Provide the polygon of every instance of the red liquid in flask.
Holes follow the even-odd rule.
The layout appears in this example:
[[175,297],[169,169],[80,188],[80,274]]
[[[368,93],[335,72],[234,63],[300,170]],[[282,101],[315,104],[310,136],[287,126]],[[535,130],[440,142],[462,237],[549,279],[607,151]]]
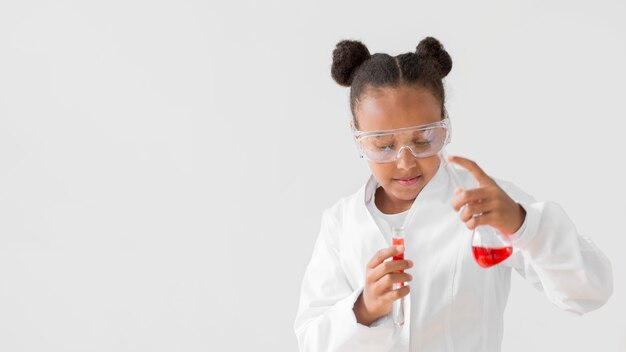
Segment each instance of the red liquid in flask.
[[485,247],[481,247],[473,246],[472,250],[477,263],[483,268],[487,268],[497,264],[503,261],[509,257],[512,252],[512,246],[491,248]]
[[[404,238],[398,238],[394,237],[393,239],[392,237],[392,245],[395,246],[404,246]],[[404,252],[401,253],[393,256],[393,260],[403,260],[404,258]],[[404,285],[404,283],[398,283],[399,287],[403,287]],[[401,270],[396,271],[400,273],[405,272],[402,270]]]

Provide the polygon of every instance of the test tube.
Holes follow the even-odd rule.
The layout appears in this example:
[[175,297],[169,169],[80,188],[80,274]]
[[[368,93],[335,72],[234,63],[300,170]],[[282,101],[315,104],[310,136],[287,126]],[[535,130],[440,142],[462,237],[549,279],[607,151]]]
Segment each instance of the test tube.
[[[404,307],[405,296],[393,302],[393,306],[392,310],[393,320],[396,325],[403,326],[405,319],[405,311]],[[401,245],[404,246],[404,227],[392,227],[392,245],[397,246]],[[400,254],[393,256],[393,260],[404,260],[404,252]],[[394,283],[392,287],[394,290],[399,288],[404,287],[404,283]],[[404,272],[404,270],[398,270],[399,273]]]

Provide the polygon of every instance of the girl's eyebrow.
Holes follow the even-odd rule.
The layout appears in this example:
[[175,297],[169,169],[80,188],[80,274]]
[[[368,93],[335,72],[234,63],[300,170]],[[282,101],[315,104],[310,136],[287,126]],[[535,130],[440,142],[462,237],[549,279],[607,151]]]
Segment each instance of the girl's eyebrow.
[[391,137],[389,136],[394,134],[385,134],[383,135],[373,135],[373,137],[375,137],[377,139],[381,139],[387,137]]

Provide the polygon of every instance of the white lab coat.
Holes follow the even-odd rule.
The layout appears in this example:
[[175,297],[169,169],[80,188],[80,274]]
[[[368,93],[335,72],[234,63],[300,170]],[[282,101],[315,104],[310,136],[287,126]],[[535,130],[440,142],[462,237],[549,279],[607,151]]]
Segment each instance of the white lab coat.
[[[373,193],[377,184],[373,177],[353,195],[341,199],[323,213],[321,228],[302,281],[300,301],[294,327],[300,351],[500,351],[503,329],[503,315],[510,288],[510,277],[512,268],[545,294],[549,300],[562,309],[580,314],[599,308],[609,299],[613,289],[611,263],[589,239],[578,234],[574,225],[560,206],[551,202],[538,202],[511,183],[495,180],[508,195],[525,208],[526,214],[523,230],[515,241],[513,254],[500,264],[486,270],[476,264],[471,253],[471,233],[451,206],[454,184],[441,164],[436,174],[420,193],[412,205],[413,218],[405,227],[405,258],[413,260],[414,266],[407,270],[413,277],[410,294],[406,299],[405,326],[397,327],[389,314],[368,327],[357,323],[352,308],[363,289],[367,264],[377,251],[390,245],[377,226],[366,207],[366,202]],[[464,184],[476,186],[476,182],[467,170],[458,170]]]

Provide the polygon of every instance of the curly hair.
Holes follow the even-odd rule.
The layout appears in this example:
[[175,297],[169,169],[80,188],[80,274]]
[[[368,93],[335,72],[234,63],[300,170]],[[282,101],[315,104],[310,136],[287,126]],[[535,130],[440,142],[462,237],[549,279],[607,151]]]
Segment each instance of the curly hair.
[[418,86],[428,89],[441,103],[442,118],[446,116],[445,103],[445,92],[442,80],[452,69],[452,59],[439,41],[432,37],[427,37],[419,42],[414,53],[410,52],[401,54],[394,57],[384,53],[376,53],[371,55],[367,47],[361,41],[346,40],[340,41],[336,46],[333,52],[333,62],[331,68],[331,76],[339,85],[350,87],[350,107],[355,125],[358,127],[355,112],[356,106],[362,95],[372,88],[395,87],[402,85]]

